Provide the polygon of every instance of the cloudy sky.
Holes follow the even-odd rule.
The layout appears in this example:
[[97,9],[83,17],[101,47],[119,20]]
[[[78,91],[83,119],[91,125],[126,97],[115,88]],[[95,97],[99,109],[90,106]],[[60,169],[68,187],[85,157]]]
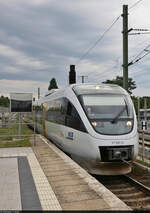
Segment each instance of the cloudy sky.
[[[12,92],[33,92],[34,96],[37,96],[38,87],[40,87],[41,95],[46,92],[50,81],[54,76],[59,87],[63,87],[68,85],[68,77],[70,64],[76,64],[77,83],[81,83],[81,76],[85,75],[85,82],[95,82],[100,83],[108,79],[114,79],[117,75],[122,76],[122,16],[122,5],[127,4],[129,8],[129,28],[142,29],[150,29],[150,15],[149,11],[150,5],[150,1],[146,0],[55,0],[9,0],[0,2],[0,94],[6,95]],[[129,76],[136,82],[137,88],[133,95],[150,96],[150,53],[137,63],[129,67]],[[142,35],[129,35],[129,62],[133,60],[141,52],[145,54],[144,49],[150,50],[150,34]],[[116,23],[113,26],[96,45],[93,49],[86,53],[112,24],[117,19]]]

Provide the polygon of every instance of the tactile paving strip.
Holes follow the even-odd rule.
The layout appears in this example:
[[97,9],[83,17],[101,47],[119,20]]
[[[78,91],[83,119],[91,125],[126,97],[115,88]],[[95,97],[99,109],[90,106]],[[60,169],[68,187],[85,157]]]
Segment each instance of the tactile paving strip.
[[[0,149],[0,157],[5,157],[22,156],[26,156],[28,160],[36,188],[41,204],[42,208],[42,210],[61,210],[61,207],[52,189],[39,164],[31,148],[3,148],[5,149]],[[17,210],[18,210],[22,209],[16,205],[17,206]],[[18,180],[19,182],[19,179],[20,178],[16,177],[16,181]],[[15,207],[14,209],[16,209]],[[16,166],[17,168],[17,165]],[[7,209],[8,211],[8,208]]]

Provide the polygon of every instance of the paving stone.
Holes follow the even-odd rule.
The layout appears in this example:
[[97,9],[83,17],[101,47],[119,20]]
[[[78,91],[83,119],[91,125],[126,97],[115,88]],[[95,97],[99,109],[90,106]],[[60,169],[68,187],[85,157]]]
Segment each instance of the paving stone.
[[86,200],[75,202],[65,203],[61,205],[62,209],[65,210],[109,210],[110,208],[108,204],[102,199],[97,199],[95,200]]
[[75,174],[70,175],[69,173],[69,175],[67,174],[65,175],[60,175],[56,176],[58,175],[52,176],[51,176],[50,180],[53,181],[63,181],[74,180],[75,178]]
[[53,177],[67,175],[73,175],[76,173],[74,171],[69,169],[64,169],[66,170],[60,170],[62,171],[59,170],[54,172],[50,171],[47,170],[46,175],[48,177]]
[[77,178],[72,179],[74,180],[60,181],[51,181],[51,180],[49,177],[48,179],[53,186],[55,187],[62,186],[66,186],[71,185],[71,186],[75,185],[84,184],[85,183],[83,179],[77,177]]
[[[42,206],[42,210],[61,210],[61,206],[60,206],[58,201],[41,168],[31,148],[8,148],[6,149],[0,149],[0,161],[1,163],[2,156],[8,158],[5,158],[5,160],[2,164],[4,166],[4,170],[3,170],[1,165],[0,166],[0,174],[1,172],[0,179],[0,190],[1,194],[0,203],[0,209],[3,210],[22,210],[22,205],[25,210],[40,210],[39,206],[38,208],[36,202],[32,202],[34,201],[34,195],[32,194],[31,196],[31,191],[33,192],[32,187],[30,189],[30,180],[28,183],[29,177],[28,179],[29,175],[24,180],[20,177],[22,181],[21,185],[24,190],[19,193],[21,193],[20,198],[16,190],[21,187],[16,188],[16,184],[20,185],[19,184],[19,174],[17,175],[11,167],[10,160],[7,166],[6,163],[10,159],[12,162],[14,158],[15,159],[17,163],[17,156],[26,156],[30,165],[31,170],[35,185],[36,185],[37,192],[40,199],[40,202]],[[22,199],[22,204],[21,207],[18,207],[19,202],[21,203],[21,198]],[[15,164],[15,169],[18,173],[19,166],[18,168]],[[31,201],[31,206],[29,207],[29,201]],[[25,172],[23,167],[21,172]],[[23,200],[22,198],[21,197],[21,196],[25,196]],[[23,203],[25,200],[26,198],[26,203]],[[26,208],[24,208],[25,206],[26,204]],[[28,206],[29,208],[27,208],[27,204]],[[4,176],[4,178],[1,177]],[[2,197],[3,194],[3,199]],[[5,201],[7,202],[2,202]]]
[[40,159],[39,157],[38,161],[41,163],[44,162],[48,162],[52,160],[55,161],[61,161],[59,160],[63,161],[58,157],[44,157],[46,158],[42,158]]
[[63,186],[55,187],[55,192],[56,196],[58,194],[62,195],[61,194],[67,193],[80,192],[85,191],[89,191],[90,190],[88,185],[85,183],[83,184],[81,184],[77,186],[78,185],[64,186],[66,187]]
[[52,172],[58,171],[67,170],[71,170],[71,167],[66,165],[67,164],[59,165],[55,164],[57,165],[49,165],[51,164],[43,166],[42,165],[41,163],[42,168],[45,169],[46,169],[50,171],[54,171]]
[[48,165],[48,166],[52,166],[57,165],[60,167],[61,166],[65,166],[66,164],[61,160],[54,160],[50,158],[49,159],[41,162],[42,161],[39,161],[42,166],[44,167]]
[[79,191],[81,192],[76,192],[68,193],[60,194],[58,195],[57,193],[57,198],[61,204],[66,203],[74,202],[78,201],[87,200],[92,200],[99,199],[99,198],[98,194],[94,193],[93,191],[89,191],[83,192]]
[[22,209],[21,202],[20,188],[19,181],[18,167],[17,158],[0,158],[0,189],[2,189],[0,192],[1,192],[0,201],[0,209],[3,210],[20,210]]
[[[79,180],[63,180],[55,178],[55,181],[54,178],[54,174],[57,173],[57,177],[64,169],[65,171],[65,176],[69,170],[68,168],[67,170],[65,165],[63,169],[58,170],[53,167],[50,167],[54,169],[53,170],[49,170],[49,168],[44,169],[45,174],[46,174],[51,185],[55,193],[59,198],[60,204],[64,211],[65,210],[105,210],[103,209],[109,210],[113,209],[118,210],[122,209],[125,210],[131,210],[127,206],[114,195],[110,198],[109,193],[110,195],[109,190],[108,190],[94,178],[92,177],[83,169],[77,164],[73,161],[64,153],[51,143],[47,143],[47,140],[41,136],[40,136],[43,141],[49,146],[51,150],[52,150],[59,155],[58,156],[70,167],[70,170],[74,171],[74,177],[78,179]],[[69,196],[69,193],[65,191],[65,188],[70,187],[72,187],[67,189],[70,190],[74,188],[73,187],[77,189],[77,187],[82,185],[86,185],[90,188],[89,192],[87,189],[87,194],[84,194],[82,190],[77,191],[76,198],[80,197],[80,192],[82,195],[83,200],[77,201],[72,202],[71,200],[67,203],[67,200],[72,199],[75,199],[73,195],[74,191],[72,192],[72,196]],[[96,195],[96,199],[92,198],[92,201],[87,195],[91,195],[89,194],[93,192],[92,196]],[[103,193],[105,190],[106,192],[105,197]],[[53,181],[51,181],[51,177],[53,177]],[[63,193],[59,192],[62,190]],[[110,201],[109,199],[111,199],[111,203]],[[97,198],[98,195],[98,200]],[[117,202],[116,204],[114,203]]]

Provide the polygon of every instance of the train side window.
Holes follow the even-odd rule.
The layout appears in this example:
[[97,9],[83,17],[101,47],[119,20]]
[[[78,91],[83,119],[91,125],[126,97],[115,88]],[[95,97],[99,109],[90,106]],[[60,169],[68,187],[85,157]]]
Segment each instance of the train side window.
[[67,111],[66,118],[66,122],[65,124],[70,127],[80,131],[86,132],[86,130],[82,121],[75,107],[68,101]]
[[46,119],[48,121],[55,122],[55,106],[54,108],[55,104],[55,101],[51,101],[47,103]]
[[64,104],[64,102],[63,98],[59,99],[58,99],[50,101],[46,104],[48,104],[46,115],[46,120],[51,121],[49,122],[53,122],[55,123],[64,125],[65,121],[65,116],[66,112]]
[[58,108],[56,118],[56,123],[64,125],[65,123],[65,118],[66,110],[64,104],[65,106],[64,101],[64,100],[62,97],[61,99],[57,99],[57,103],[58,107],[57,110]]
[[69,102],[68,101],[67,111],[67,115],[71,116],[72,106],[73,105]]
[[43,105],[41,104],[42,105],[37,105],[35,109],[36,110],[35,119],[36,122],[42,125],[42,121],[43,111]]
[[62,115],[66,115],[67,111],[67,104],[68,102],[66,98],[62,98],[61,101],[61,110],[60,110]]

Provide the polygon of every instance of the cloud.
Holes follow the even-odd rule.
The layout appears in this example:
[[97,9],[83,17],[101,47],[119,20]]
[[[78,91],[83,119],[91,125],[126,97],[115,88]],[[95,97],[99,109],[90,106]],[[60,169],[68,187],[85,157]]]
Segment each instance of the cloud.
[[48,65],[42,61],[40,60],[38,60],[32,57],[29,57],[22,52],[14,49],[8,46],[0,44],[0,55],[6,57],[8,57],[13,63],[14,61],[16,65],[19,65],[32,68],[35,69],[44,69],[48,67]]
[[[1,87],[0,94],[1,95],[9,96],[10,93],[15,92],[20,92],[24,93],[25,91],[25,93],[32,92],[34,97],[36,97],[37,99],[38,93],[38,86],[40,89],[42,97],[44,95],[46,90],[47,90],[48,85],[46,83],[39,81],[35,81],[23,80],[19,81],[17,80],[13,80],[1,79],[0,82]],[[6,87],[7,84],[7,89]]]
[[[55,78],[60,87],[68,85],[69,65],[75,63],[78,77],[76,81],[81,82],[81,74],[89,77],[84,79],[88,82],[101,82],[107,79],[115,78],[116,75],[122,75],[122,18],[121,16],[109,32],[105,34],[104,38],[78,63],[83,54],[87,51],[112,23],[122,12],[122,5],[128,3],[129,7],[134,4],[136,0],[113,0],[109,3],[103,0],[65,0],[61,1],[51,0],[34,0],[30,1],[22,0],[9,0],[1,2],[0,13],[0,64],[1,68],[0,73],[0,79],[4,79],[11,83],[13,89],[18,89],[13,83],[14,81],[20,90],[19,82],[21,82],[23,88],[28,87],[26,82],[29,82],[29,89],[34,88],[34,82],[39,82],[36,84],[47,85],[52,78]],[[129,27],[140,28],[148,28],[150,2],[142,0],[139,4],[129,11]],[[137,87],[143,88],[148,87],[148,83],[144,83],[145,80],[150,78],[149,69],[150,64],[149,59],[149,55],[145,59],[129,68],[129,76],[133,77],[137,83]],[[149,43],[144,36],[129,36],[129,61]],[[0,83],[0,91],[4,89]]]
[[141,88],[135,88],[137,89],[133,90],[133,95],[141,97],[144,96],[150,96],[150,88],[145,88],[139,87]]
[[85,81],[86,82],[95,82],[100,83],[108,79],[108,75],[110,80],[114,78],[119,74],[115,67],[116,66],[115,61],[111,60],[106,63],[98,63],[92,62],[88,60],[84,60],[81,64],[78,65],[76,70],[78,75],[78,81],[82,82],[81,81],[81,76],[86,76]]
[[11,74],[17,74],[21,72],[24,72],[22,71],[16,67],[10,66],[6,66],[3,71],[6,73]]

